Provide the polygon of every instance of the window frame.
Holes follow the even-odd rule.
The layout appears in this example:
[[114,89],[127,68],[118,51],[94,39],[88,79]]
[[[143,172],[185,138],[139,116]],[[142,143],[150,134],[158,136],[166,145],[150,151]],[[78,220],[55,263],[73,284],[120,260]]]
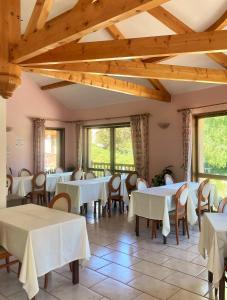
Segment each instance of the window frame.
[[[61,128],[57,127],[59,128],[51,127],[45,127],[45,131],[47,130],[51,130],[60,132],[60,166],[56,166],[59,167],[63,168],[64,171],[65,169],[65,128]],[[45,168],[46,170],[46,165]],[[45,156],[45,153],[44,154]]]
[[[115,167],[115,163],[116,155],[115,157],[116,150],[114,144],[115,146],[115,129],[118,128],[122,128],[126,127],[131,128],[130,122],[124,122],[120,123],[116,123],[93,125],[87,125],[83,126],[84,136],[84,146],[83,165],[83,169],[87,171],[92,171],[103,172],[103,168],[93,168],[89,167],[89,133],[88,135],[89,130],[94,128],[99,129],[106,128],[110,129],[110,171],[113,173],[127,173],[130,171],[128,170],[124,170],[116,169]],[[135,168],[135,163],[133,169],[134,170]]]
[[194,116],[194,131],[195,135],[193,151],[194,155],[193,156],[193,177],[197,182],[199,179],[200,178],[205,178],[217,180],[227,181],[227,175],[221,175],[206,173],[200,173],[199,170],[199,128],[198,124],[200,119],[202,119],[212,117],[227,116],[227,112],[225,109],[224,111],[220,111],[204,113],[198,114]]

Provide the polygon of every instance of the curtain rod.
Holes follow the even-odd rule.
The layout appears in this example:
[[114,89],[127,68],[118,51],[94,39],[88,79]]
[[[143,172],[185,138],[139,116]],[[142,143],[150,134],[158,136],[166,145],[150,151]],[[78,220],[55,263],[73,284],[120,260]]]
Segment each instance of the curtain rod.
[[86,122],[101,121],[108,120],[117,119],[128,118],[139,115],[145,115],[145,114],[150,116],[152,114],[148,113],[141,113],[143,114],[129,115],[125,116],[113,117],[103,118],[95,119],[83,120],[69,121],[73,123],[76,122]]
[[225,103],[220,103],[207,105],[195,107],[180,109],[176,110],[179,112],[180,112],[190,109],[198,109],[203,108],[216,106],[221,105],[227,105],[227,102],[223,102]]

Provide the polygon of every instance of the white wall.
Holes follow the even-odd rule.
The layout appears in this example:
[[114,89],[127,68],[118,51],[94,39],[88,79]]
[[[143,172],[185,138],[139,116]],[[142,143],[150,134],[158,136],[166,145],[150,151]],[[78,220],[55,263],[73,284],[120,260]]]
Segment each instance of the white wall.
[[4,99],[0,96],[0,208],[2,207],[6,207],[6,100]]

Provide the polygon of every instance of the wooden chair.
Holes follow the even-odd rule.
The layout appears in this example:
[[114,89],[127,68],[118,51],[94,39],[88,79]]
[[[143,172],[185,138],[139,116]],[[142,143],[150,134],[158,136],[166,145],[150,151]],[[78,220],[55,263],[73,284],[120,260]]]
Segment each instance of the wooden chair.
[[112,201],[117,202],[119,202],[119,207],[120,213],[123,213],[124,211],[124,203],[123,198],[121,195],[121,176],[120,174],[116,174],[112,176],[108,183],[108,192],[109,190],[108,198],[108,214],[110,218],[111,214]]
[[226,213],[227,215],[227,197],[225,198],[219,203],[218,212],[219,213]]
[[143,190],[147,188],[148,188],[148,184],[146,180],[142,178],[138,178],[136,184],[137,191],[138,190]]
[[61,193],[57,195],[51,200],[51,201],[48,206],[50,208],[67,212],[71,212],[71,199],[69,195],[70,194],[65,193]]
[[133,191],[136,190],[136,185],[138,177],[138,173],[135,171],[131,172],[130,172],[127,177],[125,181],[126,187],[128,193],[129,199],[131,195],[132,190]]
[[18,205],[25,204],[26,199],[25,197],[21,197],[16,194],[13,194],[13,177],[11,175],[7,175],[7,185],[8,189],[7,202],[7,207],[17,206]]
[[23,168],[19,171],[18,176],[21,177],[25,177],[32,176],[32,174],[28,169],[24,168]]
[[37,200],[37,204],[39,204],[43,205],[43,204],[47,205],[46,185],[46,173],[42,172],[40,172],[32,177],[32,191],[25,197],[28,198],[33,204],[35,197]]
[[83,176],[83,171],[81,170],[74,170],[71,176],[71,180],[73,181],[77,180],[81,180]]
[[[185,236],[185,228],[187,233],[188,239],[189,237],[189,232],[187,214],[187,210],[188,190],[188,186],[189,185],[185,184],[179,188],[174,197],[175,205],[175,210],[169,213],[170,220],[174,221],[175,227],[177,245],[179,245],[179,226],[180,222],[182,222],[183,228],[183,233]],[[157,224],[158,220],[157,222],[156,220],[152,223],[155,224],[152,228],[152,236],[155,235],[156,237],[156,232]]]
[[198,205],[196,211],[198,218],[199,229],[201,232],[201,215],[205,212],[211,212],[210,199],[210,197],[211,187],[209,183],[209,179],[205,179],[200,185],[198,189],[197,198],[198,196]]
[[6,268],[6,269],[9,274],[10,270],[10,266],[14,264],[19,263],[19,261],[18,260],[14,260],[10,261],[10,257],[13,256],[8,252],[1,246],[0,247],[0,260],[5,260],[5,263],[1,264],[0,265],[0,269],[5,268]]
[[111,170],[105,169],[104,170],[104,176],[111,176],[113,174],[109,171]]
[[85,172],[85,177],[86,181],[87,179],[91,179],[96,178],[96,176],[94,172],[88,172],[86,174]]
[[[57,195],[56,195],[51,201],[48,206],[50,208],[51,208],[62,211],[71,213],[71,200],[70,196],[66,193],[61,193]],[[48,277],[49,273],[47,273],[46,275],[45,273],[44,284],[44,288],[47,289],[48,285]],[[71,269],[71,264],[70,266],[70,271]]]
[[64,172],[63,168],[59,167],[57,167],[55,171],[56,174],[63,173]]
[[174,182],[173,177],[169,174],[165,174],[164,178],[165,184],[166,185],[173,184]]

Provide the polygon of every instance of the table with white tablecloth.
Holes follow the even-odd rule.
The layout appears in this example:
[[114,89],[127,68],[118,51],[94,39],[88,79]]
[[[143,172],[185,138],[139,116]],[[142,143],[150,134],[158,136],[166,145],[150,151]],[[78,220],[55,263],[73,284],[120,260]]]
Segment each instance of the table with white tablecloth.
[[[177,191],[185,182],[177,183],[163,186],[148,188],[141,191],[134,191],[131,196],[129,208],[129,216],[128,214],[129,221],[133,219],[135,215],[136,216],[142,217],[155,220],[162,220],[163,224],[162,233],[165,237],[169,234],[170,230],[170,225],[169,212],[175,209],[175,204],[173,196],[175,195]],[[189,193],[187,209],[188,222],[192,225],[196,223],[197,219],[196,211],[195,210],[197,206],[197,191],[200,183],[193,182],[188,183]],[[212,186],[211,201],[212,206],[214,202],[214,186]]]
[[90,251],[86,226],[86,221],[84,217],[32,204],[28,204],[22,206],[0,209],[0,244],[13,255],[18,258],[22,265],[19,280],[22,282],[30,300],[39,292],[38,277],[42,276],[53,270],[61,267],[73,261],[80,260],[88,260],[90,257]]
[[[28,176],[24,177],[13,177],[13,189],[12,193],[17,195],[21,197],[25,196],[32,191],[32,180],[33,176]],[[51,193],[55,192],[56,188],[56,184],[59,182],[63,182],[68,181],[71,179],[72,172],[63,172],[65,173],[47,174],[46,179],[46,191]]]
[[[107,177],[102,177],[84,180],[73,181],[61,183],[58,183],[56,189],[56,194],[63,192],[67,193],[70,195],[72,202],[72,207],[75,212],[79,212],[81,206],[85,203],[89,203],[100,200],[103,206],[106,205],[108,198],[108,183],[112,176],[105,176]],[[125,183],[126,176],[123,175],[121,178],[121,194],[125,203],[128,203],[128,195]]]
[[222,213],[205,213],[202,221],[200,238],[199,243],[199,249],[200,253],[204,258],[208,257],[208,261],[207,266],[208,270],[213,274],[213,283],[216,288],[218,288],[219,282],[221,280],[224,270],[224,258],[227,257],[227,215]]

